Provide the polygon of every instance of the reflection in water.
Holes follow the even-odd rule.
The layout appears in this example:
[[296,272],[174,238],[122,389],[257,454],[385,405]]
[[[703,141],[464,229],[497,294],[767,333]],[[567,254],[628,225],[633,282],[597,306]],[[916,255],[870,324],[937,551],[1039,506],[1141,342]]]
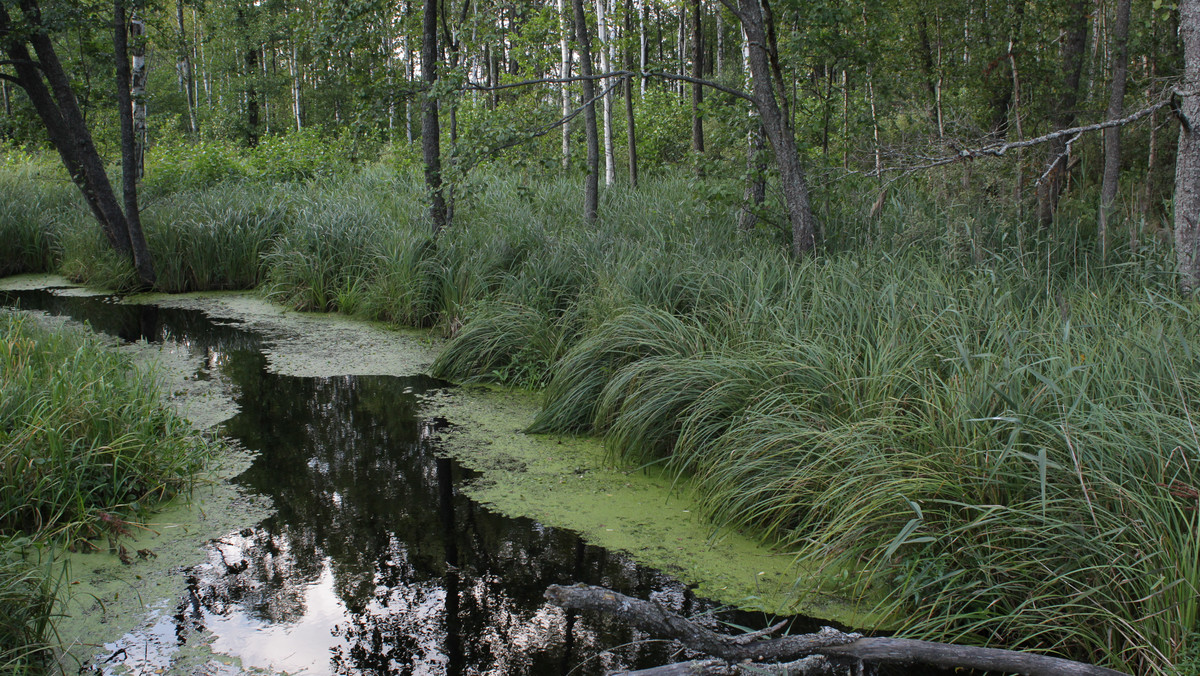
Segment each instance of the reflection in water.
[[[193,639],[210,642],[214,652],[238,657],[243,667],[294,673],[597,674],[616,668],[647,667],[671,661],[679,646],[653,640],[609,618],[571,614],[544,603],[541,595],[549,584],[579,582],[603,585],[690,614],[706,609],[683,586],[664,575],[582,542],[576,534],[494,514],[463,496],[457,487],[472,474],[437,454],[436,433],[447,421],[422,417],[422,395],[448,386],[425,376],[302,378],[268,374],[259,336],[234,326],[215,324],[199,312],[117,304],[105,298],[65,298],[42,292],[5,293],[0,302],[72,315],[125,340],[170,341],[188,346],[198,358],[197,376],[225,378],[235,387],[241,412],[224,425],[223,434],[259,454],[238,483],[273,500],[274,515],[210,543],[207,561],[187,571],[188,592],[150,628],[109,647],[131,646],[123,668],[134,671],[171,666],[162,660]],[[140,647],[151,633],[160,654],[154,660]],[[743,626],[762,626],[764,617],[726,617]]]

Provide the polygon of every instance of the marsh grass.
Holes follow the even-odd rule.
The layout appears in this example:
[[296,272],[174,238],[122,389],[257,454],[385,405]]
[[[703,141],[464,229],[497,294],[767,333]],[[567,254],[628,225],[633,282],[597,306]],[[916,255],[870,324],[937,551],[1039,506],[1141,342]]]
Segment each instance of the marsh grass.
[[[664,178],[646,181],[640,191],[608,190],[598,223],[584,228],[573,180],[489,173],[460,186],[456,225],[435,237],[430,233],[419,176],[377,165],[349,175],[291,184],[221,184],[154,208],[152,243],[158,260],[177,258],[170,288],[226,288],[254,285],[296,309],[335,310],[440,330],[451,338],[433,366],[436,376],[544,388],[545,404],[531,431],[599,434],[615,457],[635,467],[652,463],[696,484],[717,524],[750,529],[824,575],[820,585],[874,607],[905,635],[1051,651],[1139,673],[1174,673],[1196,659],[1200,620],[1200,527],[1197,523],[1200,447],[1193,419],[1200,390],[1200,335],[1195,308],[1174,295],[1169,253],[1149,238],[1136,252],[1117,245],[1103,265],[1093,256],[1086,228],[1063,224],[1049,232],[1027,229],[1014,214],[914,191],[894,190],[880,218],[868,222],[852,206],[863,201],[826,193],[825,250],[809,261],[790,261],[778,229],[768,223],[747,234],[735,228],[736,184]],[[84,258],[75,254],[69,235],[62,267]]]
[[37,670],[50,644],[60,567],[52,555],[55,548],[91,548],[94,537],[125,535],[131,523],[148,509],[186,488],[208,453],[207,444],[194,434],[186,422],[160,404],[153,380],[95,339],[78,332],[49,333],[8,312],[0,315],[0,484],[0,656],[0,666],[14,673]]

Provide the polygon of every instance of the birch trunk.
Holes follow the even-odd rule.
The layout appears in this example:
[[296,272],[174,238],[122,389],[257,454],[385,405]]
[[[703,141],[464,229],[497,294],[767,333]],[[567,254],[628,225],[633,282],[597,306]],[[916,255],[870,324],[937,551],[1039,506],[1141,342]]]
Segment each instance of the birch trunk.
[[[560,74],[564,80],[571,77],[571,61],[568,30],[568,20],[564,0],[557,0],[557,7],[560,32]],[[562,166],[564,170],[568,169],[570,164],[570,140],[571,126],[569,120],[562,124]],[[562,115],[564,119],[568,117],[571,111],[571,99],[569,83],[563,82],[561,86],[561,105]]]
[[[611,186],[615,180],[615,166],[612,133],[612,91],[608,88],[608,83],[606,79],[600,84],[607,89],[602,98],[603,128],[603,135],[605,166],[605,186]],[[611,70],[610,51],[612,46],[611,29],[608,19],[609,13],[606,0],[596,0],[598,37],[600,42],[599,48],[602,72],[606,73]]]
[[147,120],[146,97],[147,69],[146,56],[146,28],[144,20],[135,11],[130,13],[128,30],[129,44],[132,61],[130,92],[132,99],[132,111],[134,166],[136,178],[141,179],[144,175],[145,156],[147,140]]
[[[131,72],[128,40],[129,34],[138,35],[136,26],[140,27],[144,35],[144,24],[132,17],[127,26],[124,0],[116,0],[114,4],[114,46],[117,84],[116,95],[119,112],[122,156],[122,175],[125,225],[127,229],[132,257],[139,278],[147,287],[155,282],[155,272],[141,227],[137,191],[139,164],[135,106],[132,90],[135,75]],[[141,85],[144,91],[144,78]]]
[[[749,119],[749,128],[747,139],[746,177],[743,201],[744,205],[739,214],[739,228],[745,231],[753,230],[758,220],[757,213],[765,199],[765,187],[764,134],[756,108],[752,107],[748,113]],[[746,91],[754,91],[750,65],[750,46],[749,41],[743,28],[742,38],[743,84]]]
[[1176,251],[1180,290],[1186,297],[1194,294],[1200,286],[1200,96],[1194,92],[1200,91],[1200,0],[1181,0],[1179,30],[1183,45],[1184,75],[1181,90],[1191,94],[1182,97],[1180,114],[1182,122],[1179,137],[1176,166],[1174,222]]

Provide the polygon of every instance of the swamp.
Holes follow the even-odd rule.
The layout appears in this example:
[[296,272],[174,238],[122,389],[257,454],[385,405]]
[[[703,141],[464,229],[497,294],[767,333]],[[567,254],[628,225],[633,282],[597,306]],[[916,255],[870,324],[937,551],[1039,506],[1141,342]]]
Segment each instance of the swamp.
[[1200,674],[1200,140],[1200,1],[848,0],[556,0],[0,0],[0,674],[344,674],[873,673]]

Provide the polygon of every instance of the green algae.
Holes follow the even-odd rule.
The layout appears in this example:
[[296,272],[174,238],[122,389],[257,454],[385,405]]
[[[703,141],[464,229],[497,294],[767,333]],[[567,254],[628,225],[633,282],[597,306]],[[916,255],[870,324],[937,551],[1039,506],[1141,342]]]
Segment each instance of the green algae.
[[484,474],[466,489],[471,498],[506,515],[531,517],[546,525],[573,529],[593,544],[629,554],[639,563],[664,570],[695,586],[697,594],[726,604],[776,614],[803,614],[855,626],[871,624],[871,617],[842,598],[814,591],[824,577],[798,567],[793,556],[772,550],[742,532],[716,528],[701,513],[690,481],[669,477],[651,468],[634,469],[617,465],[595,438],[524,434],[538,409],[536,398],[528,393],[486,388],[464,388],[436,399],[431,411],[454,423],[444,437],[445,449],[459,462]]
[[[736,606],[779,614],[801,613],[856,626],[870,626],[873,619],[842,599],[815,591],[823,577],[797,567],[793,556],[769,549],[744,533],[716,529],[701,513],[690,483],[650,470],[616,466],[597,439],[524,434],[539,405],[530,393],[482,388],[466,388],[436,396],[426,412],[448,419],[453,426],[442,441],[447,453],[482,475],[465,490],[473,499],[507,516],[530,517],[546,525],[574,530],[592,544],[628,553],[636,562],[658,568],[696,586],[698,595]],[[268,507],[249,498],[224,480],[237,472],[218,470],[191,498],[173,503],[124,546],[128,552],[153,552],[127,566],[113,551],[71,556],[71,600],[59,629],[79,660],[95,654],[101,642],[134,633],[150,637],[163,611],[163,599],[178,599],[185,589],[181,570],[203,559],[202,547],[212,539],[266,516]],[[334,315],[300,313],[284,309],[248,292],[224,292],[180,295],[141,295],[125,302],[201,310],[217,320],[235,322],[263,336],[270,371],[283,375],[306,376],[368,375],[414,375],[428,371],[439,345],[429,332],[411,331]],[[179,346],[138,343],[121,347],[156,373],[167,399],[200,428],[209,428],[237,412],[226,382],[196,379],[195,357]],[[169,664],[205,664],[211,674],[239,667],[198,639]],[[15,281],[24,289],[66,285],[66,279],[42,276]],[[247,460],[229,456],[227,469]]]

